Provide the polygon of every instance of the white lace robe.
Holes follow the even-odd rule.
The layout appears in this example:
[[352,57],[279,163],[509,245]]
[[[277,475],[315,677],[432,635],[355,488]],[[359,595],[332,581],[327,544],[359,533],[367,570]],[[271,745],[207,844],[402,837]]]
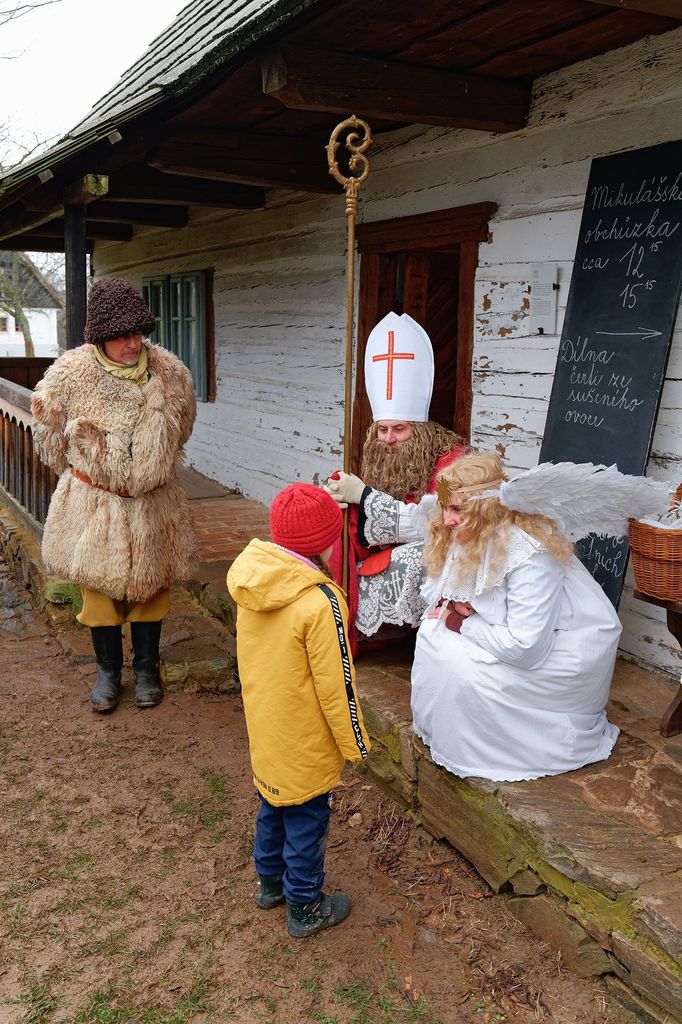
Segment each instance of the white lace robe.
[[460,777],[475,776],[497,781],[515,781],[562,773],[608,757],[619,731],[607,720],[605,711],[621,627],[615,610],[591,575],[577,559],[563,566],[535,540],[514,527],[506,563],[497,570],[486,557],[476,576],[463,584],[453,582],[457,548],[454,544],[439,579],[429,579],[422,591],[423,602],[432,609],[440,597],[471,602],[476,612],[463,622],[460,634],[447,629],[443,619],[425,618],[418,632],[412,675],[413,729],[431,749],[432,759]]
[[364,636],[373,636],[383,624],[419,626],[426,604],[420,592],[426,578],[422,562],[422,553],[428,515],[436,500],[434,495],[425,495],[418,504],[406,504],[376,490],[368,489],[363,496],[364,534],[368,546],[398,545],[392,550],[389,565],[384,571],[373,576],[358,576],[359,599],[356,627]]

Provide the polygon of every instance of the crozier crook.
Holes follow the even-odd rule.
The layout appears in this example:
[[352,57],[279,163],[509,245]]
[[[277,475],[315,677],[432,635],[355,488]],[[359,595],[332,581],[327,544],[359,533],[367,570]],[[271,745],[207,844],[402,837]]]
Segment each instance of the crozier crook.
[[[346,303],[346,334],[343,461],[344,472],[349,473],[350,469],[353,333],[355,237],[355,222],[357,213],[359,188],[369,176],[369,162],[365,153],[373,141],[369,124],[353,115],[336,126],[326,147],[330,175],[341,184],[346,193],[347,248]],[[348,583],[348,509],[344,513],[342,559],[342,587],[347,593]],[[337,154],[340,144],[340,137],[346,132],[345,145],[351,154],[349,161],[350,176],[343,175],[338,167]]]

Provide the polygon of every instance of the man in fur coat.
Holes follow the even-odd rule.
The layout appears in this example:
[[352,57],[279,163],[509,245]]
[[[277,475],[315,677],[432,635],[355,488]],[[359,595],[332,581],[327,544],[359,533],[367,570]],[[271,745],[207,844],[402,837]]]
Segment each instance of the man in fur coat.
[[49,369],[33,393],[34,439],[42,459],[60,476],[43,530],[42,555],[48,571],[80,585],[84,602],[78,621],[90,627],[97,666],[97,680],[90,696],[93,711],[109,711],[120,699],[123,656],[121,625],[129,621],[134,652],[135,702],[141,708],[155,706],[164,698],[159,673],[159,645],[162,621],[169,608],[171,583],[190,578],[195,544],[188,504],[179,481],[184,446],[191,433],[196,413],[192,377],[178,357],[142,338],[153,330],[156,322],[137,290],[124,279],[98,279],[90,290],[84,345],[61,356]]
[[[361,477],[337,472],[327,481],[327,490],[342,506],[350,505],[350,561],[348,595],[354,646],[380,632],[380,643],[402,633],[395,626],[418,627],[425,605],[419,593],[424,579],[421,533],[413,524],[421,497],[435,491],[436,478],[444,468],[468,450],[459,435],[428,419],[434,380],[434,358],[430,339],[424,329],[407,314],[390,313],[375,326],[368,339],[365,354],[365,385],[374,418],[364,443]],[[341,579],[341,546],[339,542],[329,563],[336,579]],[[399,519],[394,516],[395,502],[397,498],[401,510]]]

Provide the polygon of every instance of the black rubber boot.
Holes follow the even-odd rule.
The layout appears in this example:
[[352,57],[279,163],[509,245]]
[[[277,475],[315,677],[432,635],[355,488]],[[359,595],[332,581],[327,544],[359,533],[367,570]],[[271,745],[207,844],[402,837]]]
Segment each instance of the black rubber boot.
[[154,707],[162,701],[164,694],[159,673],[159,646],[162,622],[131,622],[131,632],[132,644],[134,652],[133,669],[135,677],[135,702],[137,707],[141,708]]
[[96,658],[97,670],[97,680],[90,694],[92,709],[97,712],[109,711],[116,707],[120,699],[121,689],[121,674],[123,659],[121,626],[103,626],[101,627],[91,627],[92,644]]
[[259,876],[259,888],[256,900],[257,907],[261,909],[271,909],[284,903],[285,899],[283,892],[282,881],[282,877],[278,875],[276,876]]
[[350,908],[350,898],[342,892],[337,892],[330,896],[323,893],[313,902],[305,905],[288,902],[288,933],[294,937],[306,937],[324,929],[332,927],[342,922],[348,915]]

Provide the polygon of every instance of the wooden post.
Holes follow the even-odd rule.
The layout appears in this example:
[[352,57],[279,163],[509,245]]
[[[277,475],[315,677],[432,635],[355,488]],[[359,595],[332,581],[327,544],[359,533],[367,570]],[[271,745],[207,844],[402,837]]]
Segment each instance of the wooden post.
[[65,189],[63,196],[64,204],[64,230],[66,285],[66,343],[68,350],[82,345],[86,314],[87,292],[86,240],[86,206],[91,202],[106,195],[109,188],[108,176],[100,174],[87,174],[71,182]]
[[87,288],[86,247],[86,206],[81,203],[67,203],[64,207],[65,274],[66,286],[66,343],[68,350],[82,345],[86,314]]

